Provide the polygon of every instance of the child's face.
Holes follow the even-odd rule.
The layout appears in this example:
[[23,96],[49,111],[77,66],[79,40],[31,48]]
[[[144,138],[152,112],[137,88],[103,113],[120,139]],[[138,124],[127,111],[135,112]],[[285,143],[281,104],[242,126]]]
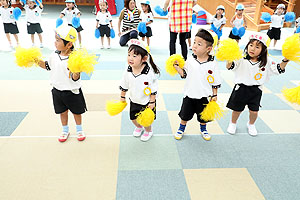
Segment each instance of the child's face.
[[55,46],[58,51],[63,51],[67,50],[67,45],[65,46],[63,41],[56,33],[55,36]]
[[141,4],[141,5],[143,12],[148,12],[148,5],[144,4]]
[[249,44],[247,49],[248,53],[251,58],[256,58],[261,54],[262,48],[262,43],[259,43],[256,39],[255,41]]
[[211,46],[207,46],[207,42],[203,39],[197,36],[196,36],[194,40],[194,42],[192,48],[193,53],[199,57],[203,56],[204,55],[208,55],[212,49],[212,47]]
[[28,4],[29,8],[33,8],[35,4],[36,3],[32,1],[28,1]]
[[6,0],[1,0],[1,5],[3,6],[7,6],[8,4]]
[[238,15],[241,15],[242,14],[244,10],[238,10],[236,11]]
[[224,12],[224,10],[222,9],[218,9],[216,12],[217,15],[222,15]]
[[66,7],[70,9],[72,9],[74,6],[74,4],[72,3],[66,3]]
[[283,8],[279,8],[278,10],[277,8],[277,12],[279,15],[283,14],[284,10]]
[[129,3],[129,9],[132,10],[136,7],[136,4],[134,0],[131,0]]
[[128,51],[128,55],[127,59],[128,65],[132,67],[133,68],[139,68],[142,64],[142,63],[146,61],[147,57],[145,56],[143,59],[141,55],[137,55],[133,53],[135,52],[133,50],[129,52]]
[[103,11],[107,10],[107,6],[105,2],[101,2],[99,5],[102,12]]

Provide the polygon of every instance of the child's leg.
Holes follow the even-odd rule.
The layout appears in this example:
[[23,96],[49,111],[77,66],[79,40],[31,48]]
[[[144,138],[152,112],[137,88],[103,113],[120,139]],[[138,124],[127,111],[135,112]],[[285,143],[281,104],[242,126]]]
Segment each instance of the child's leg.
[[5,34],[10,45],[11,46],[12,46],[11,39],[10,40],[10,35],[11,34],[7,33]]
[[17,43],[18,46],[19,44],[18,35],[17,34],[13,34]]
[[188,38],[188,42],[190,48],[191,46],[191,38]]
[[80,46],[81,44],[81,35],[79,31],[78,33],[78,39]]
[[62,133],[58,138],[59,141],[61,142],[65,142],[68,138],[69,134],[68,119],[68,110],[60,114],[60,117],[63,129]]
[[108,42],[108,46],[110,46],[110,37],[107,37]]
[[145,41],[145,37],[142,37],[142,41]]
[[150,46],[150,37],[147,37],[147,45]]
[[234,111],[232,113],[231,123],[237,124],[236,123],[237,121],[241,113],[242,112]]
[[82,128],[82,115],[80,114],[73,114],[74,116],[75,121],[76,125],[76,127],[77,137],[78,141],[82,141],[86,138]]
[[144,130],[143,131],[143,127],[139,124],[138,124],[136,120],[132,120],[132,122],[136,127],[133,133],[133,136],[138,137],[142,134]]
[[60,115],[62,126],[64,126],[68,125],[68,110],[64,112],[60,114]]
[[174,139],[180,140],[182,138],[186,127],[187,121],[181,120],[179,127],[177,131],[174,136],[176,138]]
[[250,125],[254,124],[258,116],[258,111],[253,111],[249,110],[249,123]]
[[204,140],[205,139],[207,141],[211,140],[211,136],[210,135],[207,131],[206,127],[206,123],[201,122],[200,125],[201,134]]
[[101,37],[101,46],[104,46],[104,37]]
[[132,120],[133,124],[138,128],[142,128],[143,127],[139,124],[138,124],[136,120]]
[[274,48],[276,46],[277,40],[274,39]]
[[42,34],[38,34],[39,39],[41,44],[43,43],[42,38]]
[[31,34],[32,45],[34,45],[34,34]]
[[82,117],[81,114],[73,114],[74,116],[75,121],[76,125],[81,125],[82,121]]

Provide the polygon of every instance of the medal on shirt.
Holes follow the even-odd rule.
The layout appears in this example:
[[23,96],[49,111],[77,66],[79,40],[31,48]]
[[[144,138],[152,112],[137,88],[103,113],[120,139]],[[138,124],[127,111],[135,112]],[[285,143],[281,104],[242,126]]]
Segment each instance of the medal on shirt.
[[263,67],[261,68],[260,68],[258,73],[257,74],[256,73],[254,77],[255,79],[256,80],[260,80],[262,77],[262,73],[260,72],[265,71],[265,68]]
[[213,82],[214,84],[214,78],[211,74],[214,73],[210,70],[208,70],[208,74],[210,74],[210,75],[207,76],[207,79],[208,83],[212,84]]
[[144,82],[144,85],[146,85],[146,88],[144,89],[144,93],[147,97],[148,96],[151,94],[151,90],[148,85],[150,84],[148,82]]

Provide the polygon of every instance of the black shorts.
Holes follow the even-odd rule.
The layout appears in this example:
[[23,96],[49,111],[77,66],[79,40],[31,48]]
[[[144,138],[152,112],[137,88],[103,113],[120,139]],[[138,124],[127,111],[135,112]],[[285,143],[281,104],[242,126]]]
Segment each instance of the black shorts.
[[104,37],[105,34],[107,37],[110,37],[110,30],[109,25],[100,25],[98,29],[99,29],[100,33],[100,36],[103,37]]
[[56,88],[52,88],[52,93],[54,108],[56,114],[60,114],[68,110],[69,110],[74,114],[81,114],[87,111],[85,100],[81,89],[79,89],[79,94],[75,94],[71,91],[62,91],[56,89]]
[[76,28],[71,24],[67,24],[70,26],[71,26],[76,29],[77,32],[82,32],[80,31],[84,30],[81,25],[77,28]]
[[14,34],[18,34],[19,32],[16,21],[15,23],[3,23],[4,25],[4,30],[7,35],[7,33]]
[[187,32],[186,37],[186,39],[190,39],[191,37],[191,31],[189,32]]
[[146,37],[144,36],[149,37],[153,36],[152,35],[152,31],[151,27],[147,26],[146,29],[147,29],[147,33],[145,34],[144,34],[141,32],[139,32],[139,36],[142,37]]
[[[144,105],[139,105],[141,104],[133,103],[131,100],[130,103],[130,120],[134,120],[138,117],[136,115],[142,111],[147,108],[148,104]],[[153,111],[155,114],[155,120],[156,118],[156,104],[155,102],[155,106],[153,110]]]
[[280,40],[281,32],[281,28],[276,28],[272,27],[272,28],[268,30],[267,35],[268,35],[270,39]]
[[200,99],[193,99],[186,96],[183,100],[182,104],[181,109],[178,115],[182,120],[187,121],[191,120],[196,113],[197,117],[197,120],[201,123],[206,123],[209,121],[203,121],[205,120],[201,119],[200,114],[209,102],[207,98],[205,97],[204,97]]
[[260,103],[262,95],[262,90],[258,88],[260,87],[258,86],[248,86],[241,84],[236,84],[234,87],[230,97],[227,104],[227,107],[235,111],[242,112],[247,104],[249,110],[254,111],[259,111]]
[[33,34],[37,33],[39,34],[43,32],[42,27],[41,29],[40,23],[33,23],[27,22],[27,30],[28,34]]
[[242,38],[240,37],[237,35],[237,36],[232,33],[232,29],[229,36],[229,38],[237,40],[240,40]]

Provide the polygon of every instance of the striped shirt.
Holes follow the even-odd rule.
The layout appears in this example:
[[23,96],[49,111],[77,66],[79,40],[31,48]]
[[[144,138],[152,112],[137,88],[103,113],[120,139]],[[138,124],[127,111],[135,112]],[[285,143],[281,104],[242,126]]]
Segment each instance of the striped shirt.
[[139,20],[141,11],[136,8],[132,11],[131,11],[126,8],[125,8],[121,11],[119,19],[123,21],[122,32],[128,31],[128,30],[132,29],[136,29],[139,23]]
[[192,22],[192,14],[193,2],[196,0],[173,0],[170,10],[170,19],[169,23],[170,31],[173,32],[181,33],[182,32],[189,32]]

